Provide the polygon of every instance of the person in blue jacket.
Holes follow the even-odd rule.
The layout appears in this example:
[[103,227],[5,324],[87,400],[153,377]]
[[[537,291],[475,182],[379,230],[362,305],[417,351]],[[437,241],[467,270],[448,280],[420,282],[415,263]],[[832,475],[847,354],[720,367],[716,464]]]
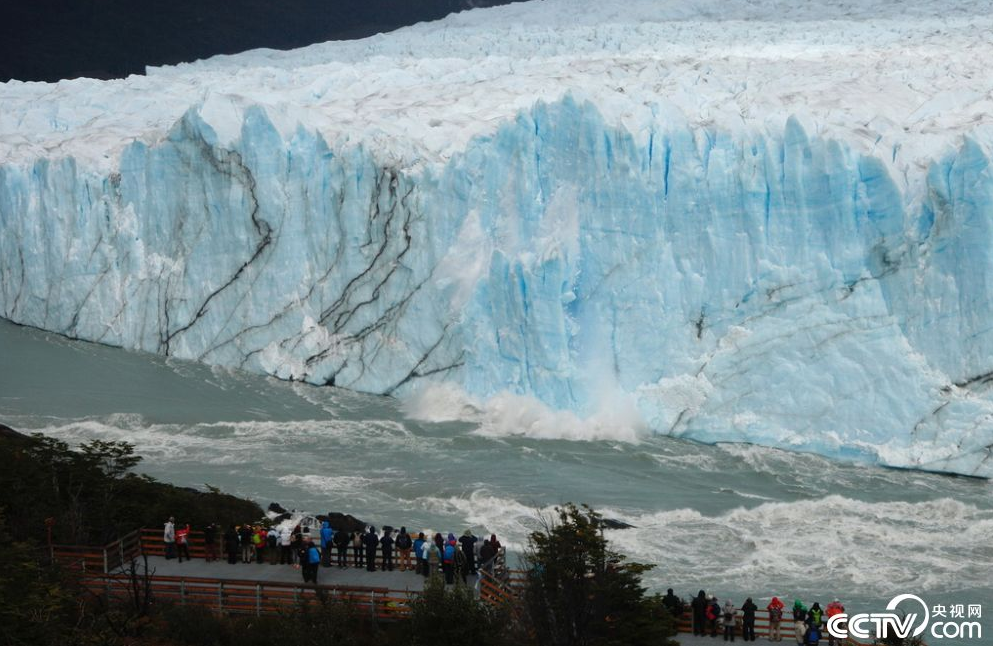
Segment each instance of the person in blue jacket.
[[455,565],[455,553],[457,544],[454,535],[449,534],[449,541],[444,545],[442,569],[444,574],[445,583],[450,585],[454,583]]
[[331,547],[333,544],[334,531],[331,527],[329,521],[323,521],[321,530],[320,531],[320,545],[322,556],[323,556],[322,563],[325,567],[331,567]]
[[308,535],[304,537],[304,549],[302,550],[305,556],[301,565],[304,583],[311,582],[317,585],[318,572],[321,561],[321,552],[315,544],[311,540]]
[[415,574],[423,574],[423,566],[424,562],[423,551],[423,547],[426,540],[424,532],[420,532],[417,539],[413,540],[413,549],[415,556]]

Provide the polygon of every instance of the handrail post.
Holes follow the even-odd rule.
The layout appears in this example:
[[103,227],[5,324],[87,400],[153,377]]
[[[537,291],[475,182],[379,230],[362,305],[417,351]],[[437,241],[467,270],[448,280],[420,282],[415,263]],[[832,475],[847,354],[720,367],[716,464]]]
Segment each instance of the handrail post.
[[261,615],[261,595],[262,585],[257,583],[256,588],[256,615],[259,616]]
[[219,580],[218,585],[218,611],[223,614],[223,600],[224,582]]
[[371,593],[370,600],[371,614],[374,624],[376,621],[376,594],[374,590]]
[[181,605],[185,605],[185,579],[181,579],[179,587],[180,597],[180,601]]
[[109,574],[108,559],[108,555],[107,550],[105,547],[103,550],[103,554],[104,572],[105,574]]

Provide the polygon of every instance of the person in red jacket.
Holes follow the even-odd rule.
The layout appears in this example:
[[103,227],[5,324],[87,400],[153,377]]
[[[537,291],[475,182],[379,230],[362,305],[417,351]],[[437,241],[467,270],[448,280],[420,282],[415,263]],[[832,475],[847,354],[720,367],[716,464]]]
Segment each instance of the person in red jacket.
[[189,542],[190,525],[188,524],[176,531],[176,541],[178,552],[178,562],[181,563],[185,554],[185,556],[187,561],[191,560],[189,549]]
[[769,641],[781,641],[781,623],[783,615],[784,604],[778,598],[774,596],[767,608],[769,616]]
[[[837,598],[836,598],[826,606],[826,614],[828,621],[834,616],[845,612],[845,608]],[[834,636],[829,631],[828,635],[829,637],[828,641],[830,646],[834,646],[835,640]]]

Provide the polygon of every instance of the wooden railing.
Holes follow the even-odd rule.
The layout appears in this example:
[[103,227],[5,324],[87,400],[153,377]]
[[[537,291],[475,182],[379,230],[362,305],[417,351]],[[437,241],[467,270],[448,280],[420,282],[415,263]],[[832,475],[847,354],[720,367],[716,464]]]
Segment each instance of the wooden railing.
[[138,531],[134,531],[117,540],[102,546],[51,545],[51,556],[52,560],[72,569],[77,569],[85,573],[100,573],[107,574],[121,568],[141,553],[141,545]]
[[[756,638],[768,639],[771,630],[768,610],[756,610],[755,631]],[[784,616],[780,623],[780,635],[785,643],[792,643],[795,639],[795,623],[789,616]],[[692,633],[692,613],[688,606],[677,622],[677,628],[680,633]],[[869,642],[862,642],[850,637],[843,640],[837,640],[847,646],[868,646]],[[740,637],[742,633],[741,616],[739,611],[736,625],[735,634]],[[723,634],[723,626],[719,618],[717,630],[718,637]],[[826,628],[822,640],[827,641]],[[712,633],[708,629],[704,631],[708,635]]]
[[[358,612],[367,614],[375,620],[391,620],[409,615],[412,593],[377,587],[312,585],[246,580],[166,576],[153,575],[148,579],[151,595],[155,602],[167,601],[181,605],[197,605],[210,608],[219,612],[261,615],[283,613],[302,606],[317,606],[322,599],[347,603]],[[113,599],[127,599],[130,593],[132,581],[127,575],[91,575],[83,579],[83,585],[92,592]]]
[[[144,528],[139,531],[141,547],[141,553],[150,556],[165,556],[165,544],[163,540],[163,529],[156,529]],[[191,558],[204,558],[206,554],[203,531],[192,531],[186,536]],[[220,557],[222,536],[218,535],[214,540]]]

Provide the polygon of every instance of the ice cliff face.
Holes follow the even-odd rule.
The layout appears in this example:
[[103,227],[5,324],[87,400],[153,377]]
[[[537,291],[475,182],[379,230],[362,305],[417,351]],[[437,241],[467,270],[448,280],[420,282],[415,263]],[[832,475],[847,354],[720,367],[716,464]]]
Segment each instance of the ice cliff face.
[[[0,119],[7,160],[0,167],[0,314],[13,321],[88,340],[373,393],[410,394],[440,383],[452,384],[484,404],[489,398],[522,396],[587,419],[621,408],[646,429],[707,441],[742,440],[898,464],[993,476],[993,177],[988,106],[993,77],[978,64],[964,90],[948,80],[906,126],[890,113],[885,123],[837,125],[837,111],[884,110],[876,103],[777,108],[776,118],[757,115],[743,127],[715,106],[715,118],[692,118],[688,107],[729,96],[736,86],[729,75],[715,78],[720,90],[684,88],[685,96],[661,102],[646,90],[645,69],[662,70],[668,63],[644,54],[645,66],[621,62],[626,81],[586,60],[580,89],[553,87],[521,95],[498,73],[476,80],[515,99],[499,108],[479,97],[464,112],[495,110],[494,125],[458,127],[465,115],[453,96],[410,136],[391,131],[388,107],[372,105],[355,141],[327,125],[349,97],[306,103],[300,96],[329,92],[320,75],[294,70],[296,102],[209,93],[183,95],[185,86],[220,73],[209,62],[182,74],[166,70],[116,86],[77,81],[56,88],[76,109],[36,107],[42,86],[11,84],[3,91],[19,101],[20,117]],[[99,105],[111,114],[112,90],[151,89],[159,76],[165,108],[130,138],[116,136],[138,117],[79,116]],[[436,96],[432,89],[409,84],[386,104]],[[685,81],[696,62],[691,59],[666,72]],[[286,79],[277,61],[255,73]],[[47,119],[45,135],[32,138],[26,126]],[[802,78],[778,82],[816,94]],[[809,69],[830,78],[823,59]],[[187,111],[171,116],[184,95]],[[493,11],[527,12],[525,4]],[[896,66],[928,65],[884,58]],[[223,72],[236,57],[213,64]],[[609,422],[593,435],[611,435]]]

